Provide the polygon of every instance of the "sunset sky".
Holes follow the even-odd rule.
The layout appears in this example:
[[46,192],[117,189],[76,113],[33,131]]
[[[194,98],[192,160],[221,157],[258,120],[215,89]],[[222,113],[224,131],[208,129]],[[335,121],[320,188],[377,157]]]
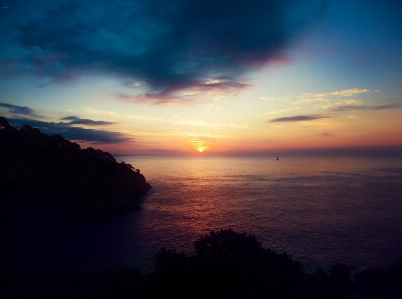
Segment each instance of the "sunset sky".
[[402,146],[402,6],[401,0],[389,1],[269,1],[204,0],[106,1],[10,1],[0,11],[0,116],[6,117],[13,126],[20,127],[26,122],[48,134],[60,134],[67,139],[76,141],[84,148],[89,146],[117,154],[183,155],[191,154],[204,155],[268,154],[279,155],[284,152],[385,146],[400,150]]

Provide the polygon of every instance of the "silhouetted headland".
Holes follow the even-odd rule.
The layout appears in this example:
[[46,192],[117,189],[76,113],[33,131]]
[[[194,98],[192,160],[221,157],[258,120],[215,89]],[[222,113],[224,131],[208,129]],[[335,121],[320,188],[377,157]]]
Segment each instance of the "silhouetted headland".
[[139,196],[145,194],[151,187],[139,170],[124,162],[118,163],[110,153],[91,148],[81,149],[79,144],[67,140],[57,134],[50,136],[27,124],[18,129],[11,126],[4,117],[0,117],[0,192],[3,198],[14,198],[45,201],[53,204],[109,211],[138,208],[135,201]]

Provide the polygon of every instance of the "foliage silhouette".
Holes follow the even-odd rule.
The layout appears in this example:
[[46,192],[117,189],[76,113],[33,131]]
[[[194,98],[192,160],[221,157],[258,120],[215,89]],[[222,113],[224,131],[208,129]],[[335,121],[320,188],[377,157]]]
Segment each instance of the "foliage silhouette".
[[47,199],[56,204],[76,205],[83,207],[107,210],[125,209],[136,206],[131,200],[146,192],[151,186],[146,182],[145,177],[130,164],[118,163],[110,153],[91,148],[81,149],[79,144],[67,140],[57,134],[50,136],[41,132],[38,128],[32,128],[28,123],[19,129],[12,127],[4,117],[0,117],[0,163],[2,167],[0,174],[0,192],[4,195],[10,197],[31,197]]
[[353,276],[351,267],[343,264],[332,265],[327,273],[319,267],[313,274],[302,273],[302,265],[285,253],[280,254],[270,249],[263,248],[254,235],[239,233],[229,230],[211,231],[209,235],[201,237],[194,242],[195,253],[189,256],[171,249],[163,249],[156,255],[155,266],[155,271],[149,274],[145,298],[258,298],[339,299],[356,298],[365,299],[386,298],[391,299],[402,298],[402,262],[387,270],[364,271]]
[[395,299],[402,298],[402,261],[391,267],[388,269],[371,269],[365,270],[355,275],[356,285],[357,285],[358,293],[361,294],[361,298],[368,299]]
[[263,248],[254,236],[234,232],[230,229],[211,233],[194,241],[195,253],[189,256],[172,249],[163,249],[155,256],[155,270],[147,275],[132,269],[113,269],[97,273],[81,275],[69,275],[62,277],[45,277],[38,275],[20,280],[3,274],[2,280],[3,284],[2,294],[4,298],[22,298],[29,297],[52,298],[208,298],[231,298],[310,299],[397,299],[402,298],[402,262],[386,270],[382,269],[365,270],[352,276],[350,266],[339,264],[332,266],[328,272],[318,268],[316,272],[309,274],[301,272],[301,264],[286,254],[279,254],[272,250]]
[[157,254],[155,269],[152,276],[155,288],[159,293],[154,295],[169,294],[174,297],[203,296],[226,298],[251,298],[269,295],[284,298],[291,298],[298,292],[303,280],[302,266],[299,262],[293,261],[288,254],[279,254],[272,250],[264,249],[254,236],[235,232],[230,229],[217,232],[211,231],[209,235],[202,237],[194,242],[195,254],[190,256],[171,250],[163,250]]

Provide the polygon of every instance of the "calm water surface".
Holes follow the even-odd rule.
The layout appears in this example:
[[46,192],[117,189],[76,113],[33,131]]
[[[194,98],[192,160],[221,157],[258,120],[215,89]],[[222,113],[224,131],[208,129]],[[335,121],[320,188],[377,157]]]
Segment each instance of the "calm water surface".
[[[264,246],[280,252],[285,251],[304,264],[307,269],[317,266],[326,266],[339,262],[343,262],[358,268],[373,266],[389,266],[402,259],[402,160],[393,158],[302,158],[284,157],[277,161],[273,158],[166,158],[144,157],[116,157],[120,161],[124,161],[140,169],[153,188],[141,201],[142,210],[108,220],[80,219],[63,219],[63,215],[54,216],[53,211],[41,218],[60,221],[59,227],[48,228],[45,223],[40,227],[30,226],[32,240],[16,240],[13,248],[22,252],[13,257],[26,269],[29,264],[33,270],[44,260],[48,261],[49,269],[77,271],[103,266],[120,265],[136,267],[145,271],[152,269],[154,255],[163,247],[192,252],[192,241],[212,230],[231,228],[240,232],[245,231],[257,236]],[[19,232],[25,232],[27,227],[22,225]],[[19,264],[15,260],[8,263]]]
[[308,267],[321,266],[342,262],[358,267],[378,265],[389,265],[402,259],[402,161],[391,158],[282,158],[278,161],[268,158],[185,158],[181,159],[118,157],[140,169],[154,187],[142,204],[144,209],[136,215],[138,233],[137,240],[140,247],[153,254],[158,248],[165,247],[191,252],[193,240],[213,229],[229,228],[254,234],[265,246],[281,252],[286,251]]

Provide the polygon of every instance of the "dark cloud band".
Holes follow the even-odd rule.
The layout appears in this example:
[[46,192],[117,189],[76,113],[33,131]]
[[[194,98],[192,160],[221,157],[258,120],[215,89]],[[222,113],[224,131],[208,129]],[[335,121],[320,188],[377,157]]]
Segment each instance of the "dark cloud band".
[[6,103],[0,103],[0,107],[6,108],[8,109],[10,113],[14,114],[32,116],[36,116],[36,114],[34,110],[28,107],[24,106],[19,106]]
[[329,110],[333,112],[349,111],[358,110],[366,111],[375,110],[373,111],[378,110],[393,109],[402,108],[402,105],[400,104],[385,104],[387,105],[382,105],[370,106],[366,105],[356,106],[345,106],[331,107]]
[[86,125],[91,126],[106,125],[110,125],[115,124],[114,122],[100,121],[96,121],[88,119],[81,119],[75,116],[67,116],[69,117],[64,117],[60,119],[63,120],[72,120],[67,124],[72,125]]
[[269,121],[270,122],[292,122],[305,121],[309,121],[326,118],[329,118],[329,116],[319,115],[299,115],[301,116],[284,117],[280,118],[276,118]]
[[107,144],[120,143],[133,142],[132,138],[130,138],[121,133],[102,130],[89,129],[85,129],[80,127],[71,127],[71,123],[66,123],[62,122],[58,123],[40,121],[32,119],[18,118],[7,118],[10,124],[15,127],[21,127],[26,124],[39,128],[42,132],[48,134],[48,135],[59,134],[68,140]]

